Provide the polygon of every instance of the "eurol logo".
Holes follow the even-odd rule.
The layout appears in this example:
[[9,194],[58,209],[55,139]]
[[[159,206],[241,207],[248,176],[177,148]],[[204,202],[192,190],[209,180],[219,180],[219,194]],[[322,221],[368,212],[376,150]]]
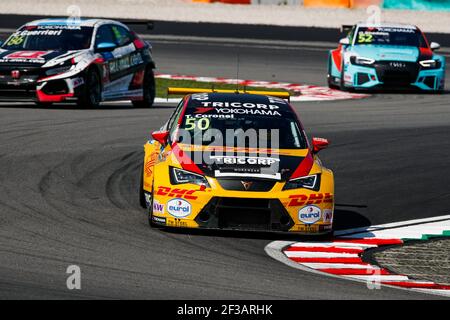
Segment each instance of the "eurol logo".
[[167,209],[168,213],[175,217],[179,218],[183,218],[191,214],[191,204],[185,200],[183,199],[177,198],[170,200],[167,204]]
[[322,213],[320,208],[316,206],[308,206],[301,208],[298,213],[299,220],[302,222],[306,224],[312,224],[320,220],[321,218]]

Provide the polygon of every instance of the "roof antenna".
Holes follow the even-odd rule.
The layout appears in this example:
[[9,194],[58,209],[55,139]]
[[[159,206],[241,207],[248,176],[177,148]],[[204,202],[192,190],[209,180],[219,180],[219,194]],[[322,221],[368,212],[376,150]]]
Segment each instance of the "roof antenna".
[[238,94],[239,92],[239,74],[240,60],[240,56],[238,51],[237,56],[237,66],[236,83],[236,92],[234,93]]

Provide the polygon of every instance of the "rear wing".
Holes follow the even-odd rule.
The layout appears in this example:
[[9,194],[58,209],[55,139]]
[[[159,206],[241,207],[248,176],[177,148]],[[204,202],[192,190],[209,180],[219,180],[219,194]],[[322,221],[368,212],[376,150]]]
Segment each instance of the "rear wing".
[[254,90],[250,90],[242,89],[244,90],[221,89],[216,89],[194,88],[171,87],[167,87],[167,95],[183,95],[201,93],[224,93],[247,94],[264,95],[271,96],[281,98],[290,101],[290,93],[286,91],[274,91]]
[[128,25],[136,25],[145,26],[147,30],[153,30],[154,28],[154,21],[142,20],[123,20],[119,21],[123,24]]
[[354,26],[355,25],[342,25],[340,30],[343,34],[344,32],[346,33],[350,32]]

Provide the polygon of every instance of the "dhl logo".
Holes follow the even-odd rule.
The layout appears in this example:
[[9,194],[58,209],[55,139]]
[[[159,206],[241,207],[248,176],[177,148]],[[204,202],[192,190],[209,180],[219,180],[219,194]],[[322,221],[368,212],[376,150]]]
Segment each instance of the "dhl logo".
[[332,203],[333,201],[333,195],[329,193],[316,193],[318,194],[302,195],[304,194],[296,195],[292,195],[288,197],[291,199],[288,205],[289,206],[300,206],[316,204],[327,203]]
[[186,199],[195,200],[199,197],[196,196],[191,195],[198,190],[176,189],[178,188],[173,189],[169,187],[165,187],[162,186],[158,187],[157,195],[173,197]]

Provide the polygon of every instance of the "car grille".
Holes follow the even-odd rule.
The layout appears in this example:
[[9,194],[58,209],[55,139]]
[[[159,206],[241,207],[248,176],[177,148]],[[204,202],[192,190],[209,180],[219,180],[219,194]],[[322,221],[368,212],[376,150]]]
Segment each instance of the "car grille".
[[40,67],[36,67],[35,65],[19,64],[21,65],[7,64],[4,63],[0,65],[0,75],[5,76],[10,76],[12,71],[14,70],[18,70],[20,72],[21,76],[38,76],[40,75],[42,71]]
[[416,81],[418,75],[419,69],[417,62],[409,62],[387,61],[380,61],[375,64],[378,79],[386,85],[400,86],[405,85],[409,85]]
[[[34,65],[24,63],[19,65],[3,63],[0,66],[0,100],[4,101],[19,100],[28,101],[36,99],[36,82],[39,77],[41,72],[41,68]],[[12,78],[12,71],[17,71],[19,71],[19,78]]]
[[241,191],[266,192],[271,190],[275,186],[276,181],[272,180],[267,180],[245,179],[241,180],[231,179],[217,179],[222,188],[226,190],[235,191]]
[[295,224],[279,200],[275,199],[234,198],[222,197],[214,197],[209,202],[195,219],[200,227],[211,228],[239,230],[279,231],[287,231]]

